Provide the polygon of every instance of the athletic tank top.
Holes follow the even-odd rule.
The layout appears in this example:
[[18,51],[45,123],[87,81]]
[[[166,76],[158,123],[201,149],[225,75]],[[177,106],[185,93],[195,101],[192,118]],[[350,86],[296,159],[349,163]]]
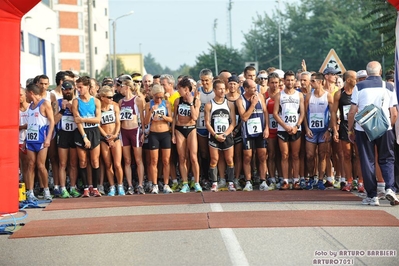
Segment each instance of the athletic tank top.
[[205,104],[209,102],[213,99],[215,95],[213,90],[209,92],[205,92],[203,89],[203,87],[199,87],[198,90],[200,97],[201,107],[200,105],[199,116],[197,122],[197,129],[206,129],[205,124],[204,114],[204,110]]
[[344,89],[342,87],[341,91],[341,95],[339,101],[340,122],[340,128],[343,127],[347,130],[348,130],[348,114],[351,104],[351,95],[348,95]]
[[31,109],[33,105],[33,102],[28,109],[28,118],[27,133],[27,137],[26,139],[27,143],[44,143],[45,140],[47,135],[49,126],[48,119],[42,115],[40,111],[40,107],[46,99],[42,99],[38,104],[35,109]]
[[[158,109],[154,110],[151,116],[151,120],[152,119],[156,116],[165,115],[163,116],[168,116],[168,110],[166,104],[166,100],[162,100],[161,104],[159,106],[158,104]],[[151,100],[150,103],[150,111],[154,104],[154,100]],[[160,117],[156,118],[159,120],[163,120],[163,118],[158,118]]]
[[227,100],[232,103],[233,103],[235,111],[236,117],[236,125],[234,129],[235,134],[238,134],[236,133],[240,132],[241,128],[240,124],[241,120],[238,110],[236,103],[236,102],[238,98],[236,100],[232,101],[228,99],[227,98],[226,96],[226,98]]
[[326,90],[321,97],[317,97],[314,95],[314,91],[312,91],[310,96],[308,108],[308,117],[307,115],[308,122],[308,126],[314,133],[323,132],[328,128],[330,117],[328,101],[328,93]]
[[[293,94],[289,95],[288,93],[287,95],[283,89],[280,94],[280,100],[279,115],[281,119],[282,119],[284,123],[292,127],[296,125],[297,125],[299,117],[300,105],[300,99],[299,92],[295,90]],[[285,130],[279,123],[278,126],[277,130],[280,131],[285,131]],[[299,125],[298,131],[302,130],[301,129],[301,125]]]
[[[88,102],[86,102],[82,101],[78,96],[78,107],[79,115],[83,118],[92,118],[96,116],[96,108],[95,101],[93,96],[91,96]],[[98,127],[98,124],[96,124],[84,122],[83,125],[84,128],[91,128]]]
[[228,104],[228,102],[226,98],[224,98],[223,103],[219,104],[214,101],[214,99],[211,100],[211,109],[210,111],[211,125],[214,130],[216,134],[221,134],[225,132],[229,126],[231,122],[230,115],[230,110]]
[[[177,113],[177,115],[182,116],[190,117],[191,115],[191,111],[190,107],[192,107],[186,102],[184,102],[183,97],[180,97],[179,99],[179,103]],[[194,104],[195,102],[195,97],[194,99]]]
[[273,115],[274,104],[274,100],[273,99],[269,97],[268,93],[267,91],[265,95],[266,97],[266,107],[268,111],[269,117],[269,132],[271,133],[275,133],[277,132],[278,124]]
[[[57,124],[56,127],[57,130],[70,131],[68,132],[74,131],[77,127],[75,122],[74,117],[72,113],[69,109],[70,108],[66,108],[65,111],[60,120]],[[58,99],[58,105],[61,109],[63,99]]]
[[109,107],[109,110],[105,111],[101,111],[101,125],[109,124],[114,123],[116,122],[116,118],[115,113],[114,106],[112,103]]
[[[19,111],[19,126],[20,126],[24,125],[28,123],[28,115],[29,107],[24,111]],[[25,141],[26,137],[26,129],[22,129],[20,130],[19,131],[19,144],[21,144]]]
[[58,95],[54,90],[50,92],[50,93],[55,95],[56,99],[56,100],[63,99],[63,95]]
[[139,112],[137,104],[136,105],[135,100],[137,96],[135,96],[131,99],[129,100],[122,99],[121,103],[120,118],[121,121],[128,120],[133,120],[133,115],[137,115],[139,120]]
[[47,91],[46,92],[46,97],[44,99],[50,102],[51,102],[51,92]]
[[[255,138],[262,135],[263,134],[263,130],[265,126],[265,120],[261,101],[257,101],[259,102],[255,105],[255,108],[247,121],[242,123],[242,136],[246,138]],[[244,95],[241,96],[243,105],[245,112],[249,109],[251,105],[251,101],[246,99]]]

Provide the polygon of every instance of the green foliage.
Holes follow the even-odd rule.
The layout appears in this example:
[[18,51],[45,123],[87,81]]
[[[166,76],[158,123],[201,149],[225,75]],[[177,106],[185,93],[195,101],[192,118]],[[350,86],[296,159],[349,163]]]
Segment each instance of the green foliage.
[[[381,54],[373,53],[381,48],[381,35],[370,27],[373,18],[364,16],[376,6],[372,0],[339,0],[331,1],[309,0],[303,0],[298,4],[286,3],[285,12],[279,15],[276,11],[270,18],[266,13],[262,16],[258,15],[253,21],[255,28],[244,34],[244,57],[248,60],[258,60],[260,70],[271,66],[278,67],[278,24],[280,23],[281,30],[282,60],[284,70],[292,69],[294,71],[301,67],[301,60],[305,59],[309,70],[318,71],[330,49],[335,49],[346,69],[362,70],[371,59],[381,61]],[[389,32],[394,31],[394,27],[390,30],[385,26],[382,30]],[[390,52],[386,49],[386,56]]]
[[144,57],[144,65],[147,73],[149,73],[155,75],[160,75],[164,73],[165,73],[163,68],[155,59],[150,52],[149,54]]
[[221,44],[216,44],[215,46],[211,45],[207,53],[204,52],[197,57],[195,66],[192,67],[189,72],[191,76],[195,79],[199,79],[199,73],[202,69],[207,68],[213,71],[214,76],[219,75],[216,72],[214,54],[214,49],[216,49],[218,69],[218,71],[225,69],[230,72],[241,73],[244,68],[244,61],[241,54],[237,49],[233,49]]
[[[97,72],[95,78],[100,81],[104,79],[103,78],[107,77],[111,77],[113,76],[112,71],[113,66],[113,62],[111,59],[111,62],[107,61],[107,63],[103,69],[98,73]],[[117,57],[116,59],[117,71],[118,76],[121,73],[130,74],[134,71],[126,69],[121,59]],[[110,66],[110,62],[111,64],[111,69]],[[110,72],[111,70],[111,74]]]

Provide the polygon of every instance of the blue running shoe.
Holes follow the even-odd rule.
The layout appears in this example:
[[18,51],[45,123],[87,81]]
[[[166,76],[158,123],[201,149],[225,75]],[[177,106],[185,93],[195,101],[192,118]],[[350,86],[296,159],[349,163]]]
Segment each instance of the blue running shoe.
[[319,180],[317,184],[318,189],[321,190],[325,190],[326,188],[323,182],[323,180]]
[[118,195],[121,196],[127,195],[125,193],[124,187],[122,185],[118,185]]
[[60,189],[58,188],[53,190],[54,198],[60,198],[62,194]]
[[186,184],[188,183],[184,184],[180,191],[182,193],[186,193],[190,192],[190,188],[188,184]]
[[115,196],[116,191],[115,190],[115,186],[111,186],[109,191],[108,196]]
[[305,189],[308,190],[312,190],[313,188],[314,179],[312,178],[310,178],[306,183],[306,185]]
[[195,193],[196,192],[202,192],[202,188],[199,183],[195,183],[194,186]]
[[300,179],[299,184],[300,188],[302,189],[306,189],[307,186],[306,181],[305,179]]

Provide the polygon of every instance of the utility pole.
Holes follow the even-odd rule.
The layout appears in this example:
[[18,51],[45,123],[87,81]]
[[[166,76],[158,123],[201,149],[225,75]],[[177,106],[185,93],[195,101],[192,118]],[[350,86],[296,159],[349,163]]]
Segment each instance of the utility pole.
[[232,0],[229,0],[228,8],[229,14],[229,36],[230,46],[231,50],[233,46],[232,43],[232,13],[231,15],[232,8],[232,4],[233,4]]
[[277,0],[278,4],[279,21],[278,22],[278,31],[279,47],[279,69],[282,69],[282,60],[281,43],[281,13],[280,4],[280,0]]
[[214,34],[214,53],[215,69],[215,73],[216,71],[215,75],[218,75],[218,66],[217,59],[216,44],[217,46],[216,37],[216,33],[217,23],[217,19],[215,19],[214,22],[213,30]]

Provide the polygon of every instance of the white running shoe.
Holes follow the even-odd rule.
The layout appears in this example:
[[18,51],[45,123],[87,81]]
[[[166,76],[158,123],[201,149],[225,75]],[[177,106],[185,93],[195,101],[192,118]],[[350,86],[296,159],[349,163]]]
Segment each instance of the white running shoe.
[[363,205],[378,206],[380,205],[378,197],[372,197],[374,198],[367,197],[366,198],[362,200],[362,203]]
[[264,181],[260,184],[259,189],[261,191],[268,191],[269,189],[268,185],[267,185],[266,181]]
[[251,183],[249,182],[247,182],[243,190],[244,191],[253,191],[253,188]]
[[151,193],[154,194],[158,194],[159,192],[158,185],[154,185],[153,184]]
[[167,194],[172,193],[173,193],[173,192],[169,185],[167,185],[167,184],[163,186],[163,193]]

